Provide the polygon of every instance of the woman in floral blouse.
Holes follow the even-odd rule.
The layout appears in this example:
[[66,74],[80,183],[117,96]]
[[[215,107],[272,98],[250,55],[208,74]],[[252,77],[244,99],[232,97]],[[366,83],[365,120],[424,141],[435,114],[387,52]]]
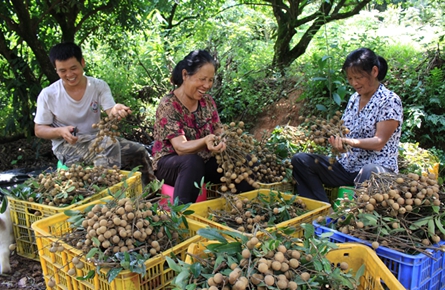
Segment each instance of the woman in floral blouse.
[[153,167],[157,178],[174,187],[174,198],[179,197],[180,203],[196,202],[200,189],[193,185],[196,181],[199,185],[201,180],[204,176],[206,182],[220,183],[221,174],[217,173],[217,166],[216,159],[212,156],[212,152],[219,152],[225,150],[225,143],[221,142],[215,145],[215,137],[221,134],[222,126],[213,97],[207,94],[213,85],[215,74],[215,62],[212,56],[205,50],[196,50],[191,52],[181,61],[177,64],[172,73],[171,80],[175,88],[161,100],[156,112],[156,120],[154,128],[154,135],[155,141],[153,149],[154,159]]
[[[332,187],[357,184],[369,179],[372,172],[398,172],[397,156],[403,118],[402,104],[399,96],[385,87],[381,82],[386,75],[388,68],[386,60],[375,54],[371,49],[361,48],[350,53],[347,57],[342,68],[346,75],[349,83],[356,91],[350,98],[342,118],[345,126],[351,131],[343,138],[336,136],[331,136],[329,142],[335,150],[343,153],[334,164],[329,164],[329,157],[313,154],[299,153],[293,156],[292,160],[293,170],[293,175],[297,182],[296,188],[299,195],[318,200],[330,202],[323,188],[323,184]],[[343,144],[351,146],[351,151],[345,152]]]

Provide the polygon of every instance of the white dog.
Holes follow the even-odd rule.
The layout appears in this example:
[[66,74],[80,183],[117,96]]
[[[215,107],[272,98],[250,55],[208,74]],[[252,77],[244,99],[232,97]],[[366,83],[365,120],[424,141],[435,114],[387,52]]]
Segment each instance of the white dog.
[[14,243],[14,239],[12,223],[11,219],[9,205],[5,212],[0,215],[0,274],[11,272],[10,259],[9,261],[10,251],[9,246]]

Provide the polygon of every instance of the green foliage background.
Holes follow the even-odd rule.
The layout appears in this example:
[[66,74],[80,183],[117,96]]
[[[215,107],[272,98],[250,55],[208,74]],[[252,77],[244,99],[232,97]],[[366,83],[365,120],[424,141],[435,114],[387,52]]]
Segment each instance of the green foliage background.
[[[424,148],[431,148],[441,157],[445,148],[445,116],[444,112],[445,100],[444,44],[445,4],[438,0],[382,1],[373,1],[359,15],[326,24],[313,38],[305,53],[284,70],[272,66],[278,25],[270,7],[263,5],[240,5],[241,1],[225,1],[201,1],[142,1],[122,3],[127,10],[111,14],[114,25],[97,26],[90,34],[87,30],[78,31],[74,39],[82,45],[87,65],[86,74],[106,80],[109,84],[117,101],[130,105],[134,111],[142,113],[147,123],[152,123],[157,102],[171,87],[169,80],[171,70],[190,50],[201,48],[208,49],[218,60],[217,82],[211,92],[219,106],[221,118],[225,122],[235,120],[255,121],[255,116],[264,110],[265,106],[287,95],[292,90],[301,89],[304,105],[300,115],[323,114],[327,116],[344,107],[352,91],[340,70],[344,58],[351,51],[359,47],[369,47],[387,59],[390,69],[384,84],[402,97],[404,109],[403,141],[417,143]],[[0,57],[1,76],[0,101],[0,136],[5,137],[24,132],[26,125],[16,117],[27,112],[18,109],[14,94],[25,95],[32,92],[20,92],[20,83],[7,68],[6,60]],[[31,65],[42,88],[50,83],[40,71],[32,51],[18,39],[12,37],[7,39]],[[60,41],[62,34],[61,29],[52,23],[45,28],[40,37],[48,47]],[[304,30],[303,25],[293,41],[297,43]],[[104,15],[99,15],[88,26],[99,23]],[[29,110],[35,110],[35,100],[29,99]],[[175,6],[177,10],[174,19],[167,18]]]

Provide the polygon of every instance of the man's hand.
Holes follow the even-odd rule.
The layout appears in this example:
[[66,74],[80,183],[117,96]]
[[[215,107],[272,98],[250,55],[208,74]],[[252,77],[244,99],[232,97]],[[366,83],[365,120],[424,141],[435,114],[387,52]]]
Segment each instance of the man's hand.
[[[65,127],[61,127],[60,129],[62,138],[72,145],[76,143],[78,139],[77,134],[77,127],[71,126],[67,126]],[[72,133],[76,132],[76,136]]]
[[132,113],[131,109],[128,107],[122,104],[117,104],[107,112],[110,117],[117,117],[119,120],[126,117],[130,114]]

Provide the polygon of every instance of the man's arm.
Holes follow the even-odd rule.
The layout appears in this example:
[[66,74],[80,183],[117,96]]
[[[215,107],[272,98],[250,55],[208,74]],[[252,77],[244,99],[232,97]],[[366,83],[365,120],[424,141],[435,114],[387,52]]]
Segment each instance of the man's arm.
[[62,138],[71,144],[75,144],[77,142],[78,138],[78,137],[73,135],[72,132],[73,132],[75,127],[74,126],[56,127],[56,128],[49,125],[35,124],[35,130],[34,128],[35,134],[36,136],[43,139],[57,139]]

